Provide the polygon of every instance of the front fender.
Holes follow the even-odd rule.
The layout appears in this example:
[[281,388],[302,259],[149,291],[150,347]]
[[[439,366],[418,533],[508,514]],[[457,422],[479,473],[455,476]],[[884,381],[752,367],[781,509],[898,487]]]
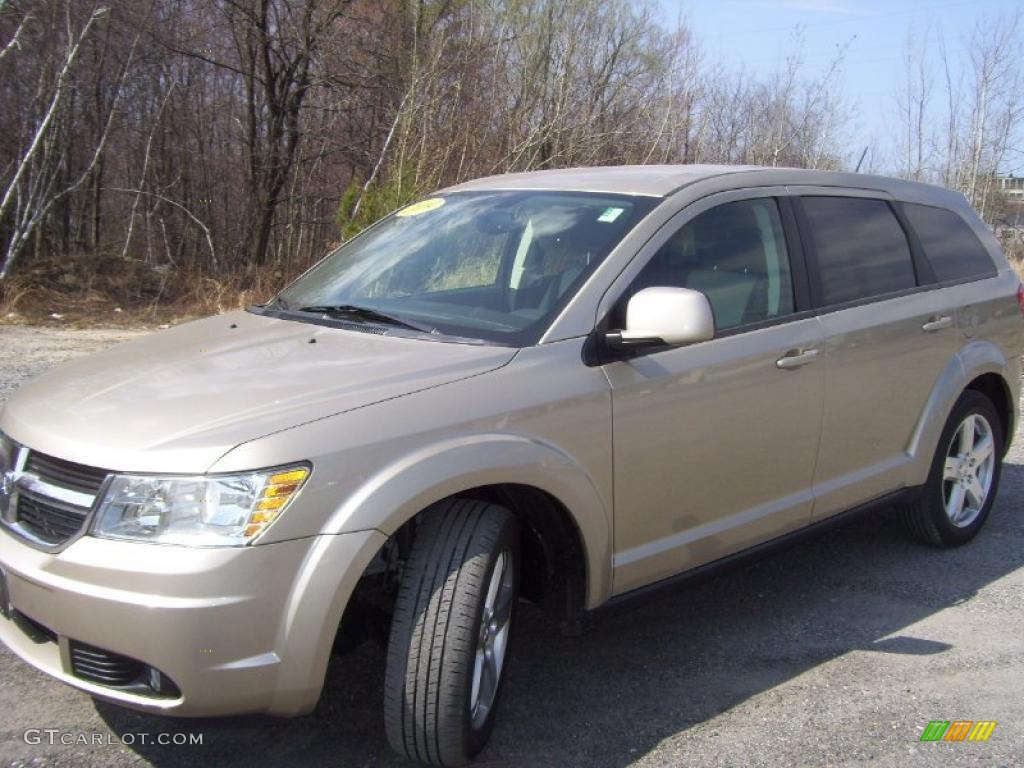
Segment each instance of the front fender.
[[269,712],[291,715],[307,712],[315,705],[322,687],[336,627],[363,571],[386,540],[417,513],[437,501],[478,486],[502,483],[520,483],[548,492],[567,507],[580,531],[587,572],[587,607],[595,607],[610,597],[611,516],[588,473],[569,456],[553,445],[525,436],[505,434],[479,434],[450,439],[411,451],[369,475],[335,507],[316,536],[301,567],[280,628],[281,670]]
[[587,606],[594,607],[609,597],[611,590],[611,515],[594,483],[583,467],[555,446],[530,437],[508,434],[480,434],[455,438],[413,451],[382,468],[345,497],[324,525],[323,533],[332,534],[374,528],[389,536],[424,508],[447,497],[484,485],[511,483],[533,486],[550,494],[567,508],[580,532],[587,566]]

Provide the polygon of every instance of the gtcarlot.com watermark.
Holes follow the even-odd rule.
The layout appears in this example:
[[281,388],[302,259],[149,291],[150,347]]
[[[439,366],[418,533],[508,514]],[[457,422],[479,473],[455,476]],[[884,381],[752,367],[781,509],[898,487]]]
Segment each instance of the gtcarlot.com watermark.
[[48,728],[31,728],[24,731],[23,739],[26,744],[33,745],[98,746],[164,745],[171,746],[195,746],[203,744],[203,733],[170,733],[128,732],[120,734],[93,732],[79,732]]

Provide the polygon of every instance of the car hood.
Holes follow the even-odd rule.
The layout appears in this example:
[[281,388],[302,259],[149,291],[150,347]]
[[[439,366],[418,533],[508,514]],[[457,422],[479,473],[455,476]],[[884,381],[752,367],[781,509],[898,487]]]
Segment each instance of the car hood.
[[0,427],[15,440],[35,450],[78,463],[122,471],[204,472],[223,454],[242,443],[298,425],[493,370],[513,359],[514,348],[454,343],[333,328],[237,312],[179,325],[59,366],[25,385],[8,400],[0,417]]

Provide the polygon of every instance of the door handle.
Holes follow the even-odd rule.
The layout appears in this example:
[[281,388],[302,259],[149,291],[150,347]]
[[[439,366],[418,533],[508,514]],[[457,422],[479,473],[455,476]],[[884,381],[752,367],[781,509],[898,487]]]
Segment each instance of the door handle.
[[922,325],[922,330],[926,332],[936,332],[951,327],[953,323],[953,318],[950,316],[937,316]]
[[776,361],[776,366],[780,369],[794,369],[814,362],[819,355],[819,349],[808,349],[806,350],[793,350],[789,352],[784,356]]

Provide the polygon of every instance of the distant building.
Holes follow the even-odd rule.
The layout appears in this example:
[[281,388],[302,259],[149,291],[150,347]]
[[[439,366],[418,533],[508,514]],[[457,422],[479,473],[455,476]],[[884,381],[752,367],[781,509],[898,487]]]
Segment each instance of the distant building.
[[1006,211],[997,218],[995,230],[1000,234],[1019,233],[1024,232],[1024,177],[1010,174],[1006,176],[997,176],[995,180],[998,189],[1005,198],[1008,205]]
[[996,182],[1001,193],[1005,195],[1008,201],[1014,204],[1024,205],[1024,177],[1017,176],[1011,174],[1007,176],[996,177]]

